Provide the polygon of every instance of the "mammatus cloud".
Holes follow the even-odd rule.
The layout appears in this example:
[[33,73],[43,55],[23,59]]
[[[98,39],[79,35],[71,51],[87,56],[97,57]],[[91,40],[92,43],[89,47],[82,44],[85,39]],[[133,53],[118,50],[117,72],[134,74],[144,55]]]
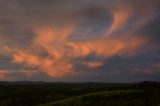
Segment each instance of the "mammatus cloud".
[[[0,75],[3,79],[7,79],[7,76],[13,76],[18,73],[25,75],[28,77],[32,77],[38,73],[43,73],[50,77],[55,78],[62,78],[73,75],[74,76],[82,74],[82,77],[89,69],[94,70],[95,75],[100,75],[103,73],[99,73],[95,70],[100,70],[102,67],[107,66],[106,62],[111,62],[107,59],[116,56],[123,56],[127,58],[133,57],[140,53],[149,50],[144,48],[145,46],[150,45],[153,41],[150,40],[150,35],[145,34],[140,32],[141,30],[145,30],[145,26],[149,25],[157,16],[157,9],[159,9],[156,1],[145,1],[143,0],[139,3],[141,4],[145,3],[144,9],[136,10],[141,7],[137,1],[132,1],[128,2],[122,1],[120,2],[116,0],[110,2],[106,0],[97,2],[97,1],[86,2],[85,0],[77,4],[74,0],[69,3],[65,3],[65,1],[59,2],[52,2],[48,0],[49,3],[43,4],[40,0],[40,4],[30,2],[14,0],[12,3],[1,1],[5,4],[10,5],[12,9],[3,7],[2,16],[0,19],[5,20],[4,27],[0,25],[0,56],[7,56],[11,58],[11,64],[18,64],[25,67],[27,67],[30,69],[8,69],[13,71],[6,71],[6,69],[0,67]],[[132,67],[131,71],[146,73],[152,73],[152,69],[159,69],[159,65],[155,65],[147,71],[143,68],[139,66]],[[91,55],[95,55],[90,61],[84,59]],[[85,69],[77,67],[77,65],[81,65],[88,68]],[[131,65],[127,63],[125,67],[129,67]],[[70,3],[78,6],[70,6]],[[115,69],[110,68],[111,71]],[[150,6],[150,2],[153,4]],[[77,70],[84,70],[80,71]]]

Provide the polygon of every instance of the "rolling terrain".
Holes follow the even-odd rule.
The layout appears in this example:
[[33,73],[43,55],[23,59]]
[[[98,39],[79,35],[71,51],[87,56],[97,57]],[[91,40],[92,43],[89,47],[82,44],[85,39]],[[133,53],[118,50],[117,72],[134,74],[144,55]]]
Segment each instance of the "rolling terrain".
[[160,104],[160,83],[156,82],[145,82],[128,84],[120,83],[76,83],[44,82],[0,82],[0,106],[159,106]]

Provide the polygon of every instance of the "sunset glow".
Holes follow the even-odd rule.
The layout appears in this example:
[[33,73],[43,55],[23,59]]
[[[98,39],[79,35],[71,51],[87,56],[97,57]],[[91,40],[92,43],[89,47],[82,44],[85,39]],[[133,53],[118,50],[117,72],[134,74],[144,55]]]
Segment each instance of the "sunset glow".
[[[14,0],[10,1],[6,0],[1,0],[0,3],[0,74],[0,80],[34,80],[57,81],[75,81],[109,81],[112,77],[114,81],[124,81],[149,80],[160,80],[160,42],[159,44],[160,36],[160,13],[159,15],[160,7],[160,2],[157,0],[135,0],[126,2],[125,0],[79,0],[43,0]],[[132,80],[126,80],[130,76]]]

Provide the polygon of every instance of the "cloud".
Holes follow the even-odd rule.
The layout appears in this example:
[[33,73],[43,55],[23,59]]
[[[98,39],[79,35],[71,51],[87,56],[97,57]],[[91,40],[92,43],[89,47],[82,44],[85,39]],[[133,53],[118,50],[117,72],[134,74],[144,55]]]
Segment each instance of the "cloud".
[[82,63],[90,68],[95,68],[100,67],[104,64],[101,62],[94,62],[90,61],[92,62],[83,62],[85,63]]
[[4,70],[0,70],[0,78],[2,79],[6,79],[10,73],[8,71]]
[[[4,65],[0,65],[0,69],[4,69],[2,76],[7,76],[9,72],[14,73],[19,73],[31,77],[39,73],[42,73],[47,76],[54,78],[58,78],[62,79],[68,76],[68,77],[80,74],[83,76],[86,72],[88,76],[91,72],[87,70],[105,70],[101,68],[113,71],[118,69],[122,72],[121,68],[115,69],[111,67],[108,69],[108,65],[105,61],[110,64],[110,58],[117,56],[125,58],[130,58],[138,56],[138,54],[159,49],[158,42],[159,34],[158,25],[152,24],[159,22],[158,17],[159,4],[156,0],[150,1],[130,1],[126,2],[125,0],[119,1],[115,0],[111,1],[105,0],[95,1],[97,0],[89,1],[84,0],[80,1],[69,0],[67,3],[65,0],[46,0],[45,2],[42,0],[27,1],[23,0],[14,0],[10,2],[7,0],[1,0],[0,13],[0,56],[9,57],[6,62],[3,58],[0,62]],[[127,63],[126,65],[124,60],[123,62],[127,70],[144,70],[144,66],[129,67],[130,65],[140,61],[139,59],[135,62]],[[84,59],[92,55],[96,56],[89,61]],[[8,67],[12,66],[14,71],[9,71]],[[102,75],[97,71],[92,74],[98,75]],[[155,70],[159,70],[153,67],[148,70]],[[122,58],[116,61],[121,62]],[[86,65],[83,67],[77,67],[77,66]],[[140,8],[144,4],[144,9]],[[120,63],[114,63],[115,66]],[[155,35],[151,35],[153,31]],[[5,62],[8,66],[4,66]],[[85,70],[80,72],[79,70]],[[16,74],[12,74],[13,77]]]
[[[41,29],[42,32],[38,33],[33,42],[29,48],[29,49],[22,50],[24,49],[18,50],[11,50],[11,54],[13,57],[13,63],[26,64],[26,65],[34,68],[35,67],[49,75],[55,77],[59,77],[70,74],[71,73],[76,73],[74,69],[73,68],[72,59],[80,57],[84,57],[93,53],[99,56],[109,57],[116,54],[122,54],[127,55],[130,53],[136,52],[137,48],[144,43],[143,39],[139,38],[129,37],[130,38],[114,39],[101,39],[82,41],[71,41],[65,38],[68,34],[68,29],[66,34],[65,30],[67,29],[60,29],[62,30],[57,32],[53,32],[53,30],[49,29]],[[43,52],[46,52],[46,56],[40,54],[43,54]],[[63,36],[58,38],[57,37],[57,36]]]

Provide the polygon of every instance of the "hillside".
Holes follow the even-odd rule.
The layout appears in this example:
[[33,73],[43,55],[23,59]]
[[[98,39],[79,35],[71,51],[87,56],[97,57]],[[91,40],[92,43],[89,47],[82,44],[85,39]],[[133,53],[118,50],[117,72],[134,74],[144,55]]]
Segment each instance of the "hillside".
[[156,82],[150,82],[132,83],[128,84],[120,83],[76,83],[54,82],[0,82],[0,106],[158,106],[160,103],[160,83]]
[[160,105],[160,102],[156,99],[158,95],[153,95],[153,91],[152,93],[148,91],[134,90],[117,90],[113,91],[108,91],[93,93],[79,96],[67,99],[62,100],[60,101],[47,103],[42,105],[37,105],[40,106],[158,106],[159,103]]

